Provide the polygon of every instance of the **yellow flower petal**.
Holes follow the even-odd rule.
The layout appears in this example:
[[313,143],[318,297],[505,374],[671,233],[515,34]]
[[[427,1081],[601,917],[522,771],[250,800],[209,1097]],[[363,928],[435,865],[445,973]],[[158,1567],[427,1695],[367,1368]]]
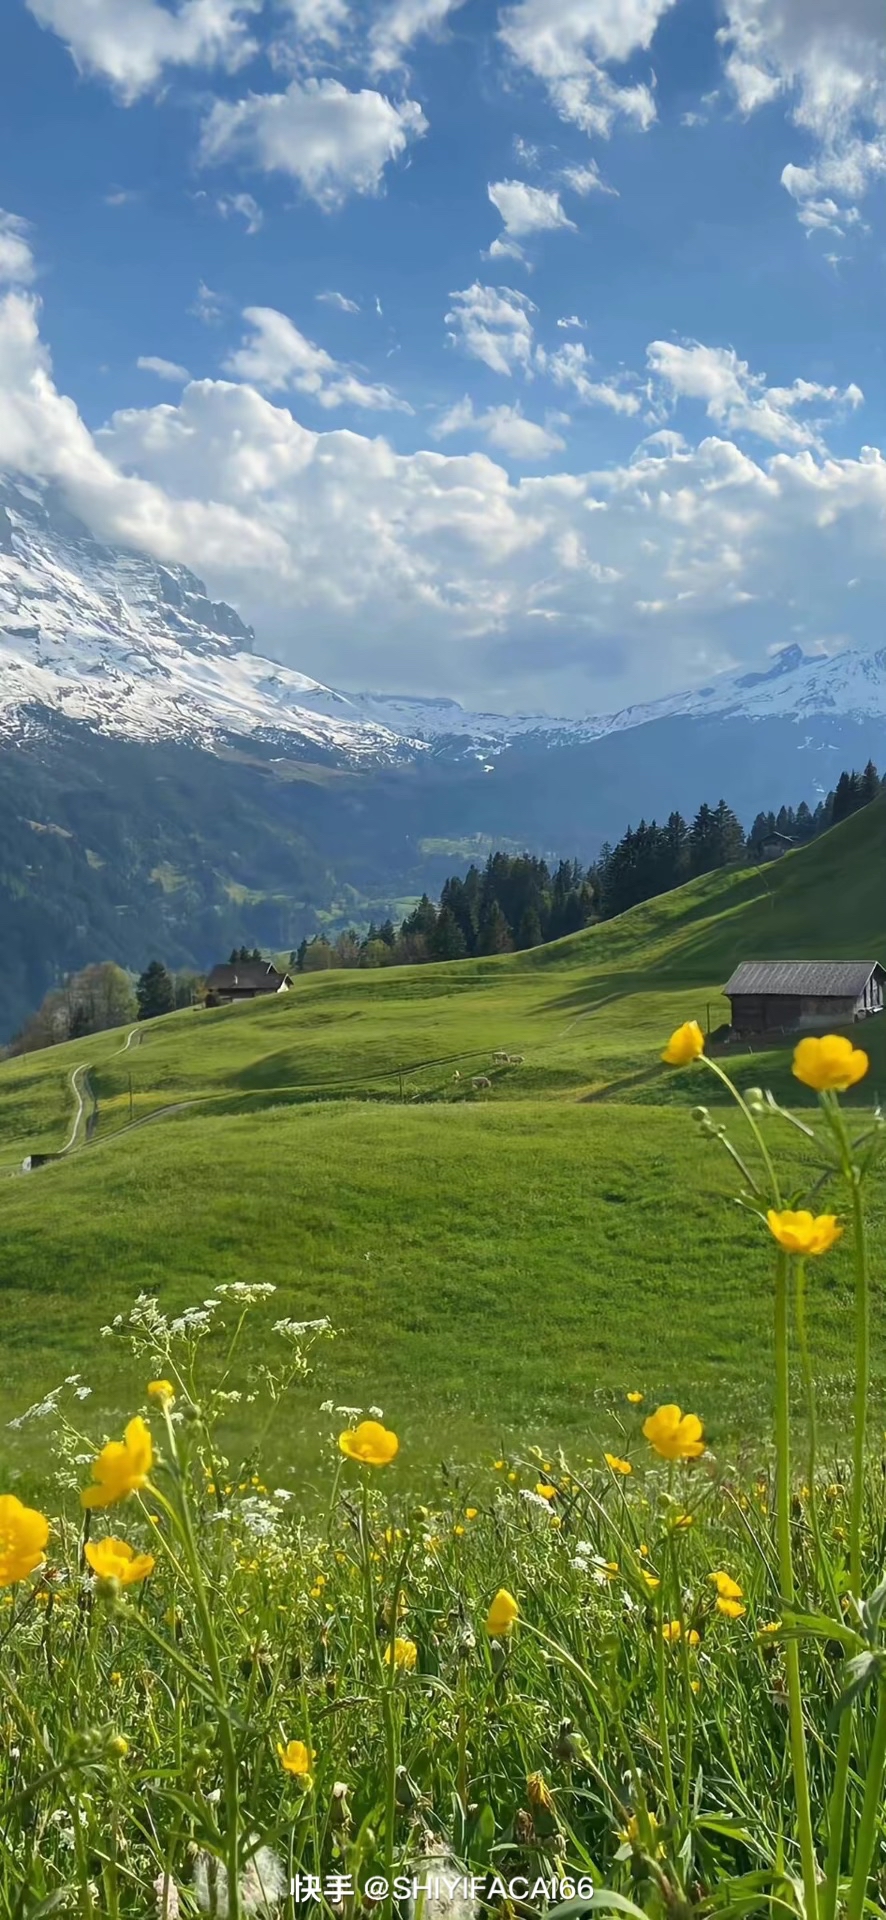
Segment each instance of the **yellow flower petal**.
[[702,1422],[695,1414],[683,1414],[679,1406],[671,1403],[660,1407],[643,1422],[643,1433],[660,1457],[668,1460],[691,1459],[699,1457],[705,1450]]
[[519,1615],[518,1605],[511,1593],[503,1588],[498,1590],[489,1608],[486,1621],[486,1629],[491,1637],[502,1638],[509,1634]]
[[794,1211],[769,1209],[767,1213],[767,1222],[773,1236],[784,1251],[801,1256],[818,1256],[830,1250],[845,1230],[838,1225],[835,1215],[813,1216],[809,1210]]
[[365,1420],[354,1429],[341,1433],[339,1437],[339,1449],[348,1457],[363,1464],[379,1467],[389,1464],[399,1451],[399,1440],[395,1433],[386,1429],[377,1421]]
[[866,1052],[854,1048],[847,1036],[827,1035],[822,1037],[809,1036],[800,1041],[794,1051],[793,1075],[803,1083],[818,1092],[827,1091],[845,1092],[864,1077],[870,1067]]
[[675,1030],[661,1055],[661,1059],[667,1064],[679,1067],[689,1065],[704,1053],[704,1037],[697,1021],[693,1020],[685,1023]]

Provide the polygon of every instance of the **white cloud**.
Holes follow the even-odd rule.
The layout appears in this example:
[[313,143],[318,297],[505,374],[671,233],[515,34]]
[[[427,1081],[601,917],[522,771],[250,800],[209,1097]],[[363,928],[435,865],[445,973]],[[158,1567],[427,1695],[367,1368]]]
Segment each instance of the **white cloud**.
[[490,249],[491,256],[508,256],[523,259],[522,239],[544,230],[561,229],[575,231],[575,223],[566,215],[556,191],[543,190],[518,180],[510,179],[488,184],[488,198],[499,213],[504,225],[504,235],[494,240]]
[[261,0],[182,0],[171,8],[154,0],[27,0],[28,8],[40,25],[56,33],[65,43],[80,71],[108,80],[124,103],[130,103],[156,84],[168,66],[220,67],[233,72],[258,50],[249,30],[250,19],[260,10]]
[[351,314],[355,314],[361,311],[359,304],[336,290],[326,290],[315,295],[315,301],[329,305],[341,311]]
[[419,104],[407,99],[396,104],[371,88],[352,93],[335,79],[294,80],[283,94],[252,94],[237,102],[217,100],[204,122],[200,154],[206,164],[240,158],[264,172],[281,172],[299,181],[304,191],[327,209],[340,205],[350,194],[378,193],[386,165],[403,155],[411,141],[424,134],[428,126]]
[[607,63],[622,63],[651,46],[658,23],[676,0],[518,0],[501,15],[501,36],[513,58],[546,86],[553,105],[562,119],[573,122],[591,134],[607,137],[620,116],[642,129],[652,124],[656,113],[651,83],[619,84],[607,70]]
[[530,316],[538,310],[524,294],[505,286],[494,288],[474,282],[470,287],[450,295],[454,305],[444,319],[452,342],[497,373],[510,376],[518,367],[529,373],[532,367],[534,334]]
[[28,286],[34,280],[36,272],[35,262],[28,237],[28,224],[18,216],[0,209],[0,285]]
[[334,47],[339,45],[344,30],[349,23],[350,11],[348,0],[285,0],[285,4],[292,17],[300,38],[312,45],[323,44]]
[[264,216],[261,207],[252,195],[246,192],[239,192],[231,195],[222,195],[218,197],[215,204],[219,213],[226,219],[235,214],[245,221],[247,235],[253,236],[261,230],[264,222]]
[[703,679],[735,659],[758,665],[790,629],[809,647],[848,628],[855,643],[880,645],[886,574],[886,459],[873,447],[843,460],[808,448],[777,450],[756,461],[717,431],[693,445],[671,429],[651,436],[625,464],[591,472],[557,472],[514,480],[486,453],[396,452],[382,436],[349,431],[312,432],[252,387],[227,380],[194,380],[176,403],[120,410],[95,437],[55,385],[33,296],[15,291],[0,301],[0,466],[58,482],[66,501],[98,535],[198,569],[212,594],[231,598],[258,627],[260,644],[332,683],[447,692],[481,704],[600,711]]
[[651,343],[646,354],[650,372],[660,382],[671,399],[700,400],[711,420],[732,432],[749,432],[777,446],[822,449],[822,423],[818,418],[797,418],[798,410],[813,406],[856,408],[864,400],[860,389],[853,383],[844,390],[798,379],[789,387],[766,386],[765,376],[753,373],[731,348],[709,347],[696,342],[681,344],[658,341]]
[[209,287],[205,281],[200,280],[195,300],[188,311],[205,325],[217,325],[221,320],[225,304],[223,296]]
[[795,124],[814,139],[816,150],[809,166],[787,165],[781,181],[798,204],[800,221],[809,229],[828,228],[838,231],[859,219],[858,204],[872,183],[886,173],[886,41],[880,0],[765,0],[726,0],[727,23],[719,35],[727,50],[726,73],[741,111],[748,115],[777,98],[784,98]]
[[610,186],[602,179],[595,161],[582,165],[570,165],[563,169],[560,177],[562,181],[570,190],[583,197],[593,192],[617,196],[617,190]]
[[139,356],[136,363],[139,370],[152,373],[162,380],[181,385],[190,379],[190,374],[185,367],[160,356]]
[[372,71],[379,73],[397,69],[416,40],[425,35],[439,35],[451,15],[465,4],[465,0],[393,0],[393,4],[382,8],[372,26],[369,38],[370,66]]
[[399,399],[388,386],[364,383],[349,369],[336,362],[327,351],[308,340],[285,314],[271,308],[249,307],[243,316],[251,330],[239,348],[228,355],[224,370],[271,393],[298,392],[313,396],[324,410],[348,405],[361,409],[411,412],[409,404]]
[[434,438],[440,440],[456,434],[471,431],[483,433],[490,443],[519,463],[542,459],[565,448],[565,442],[550,423],[543,425],[526,418],[518,405],[492,407],[479,414],[475,412],[471,399],[466,396],[442,416],[434,430]]
[[587,323],[582,320],[576,315],[558,317],[557,324],[558,329],[567,330],[573,329],[585,331]]
[[[601,380],[592,377],[590,370],[594,359],[580,342],[568,342],[553,354],[545,357],[545,369],[558,386],[571,388],[582,403],[601,406],[616,413],[632,415],[640,411],[641,401],[636,391],[611,379]],[[574,320],[560,321],[558,325],[574,326],[582,324]]]

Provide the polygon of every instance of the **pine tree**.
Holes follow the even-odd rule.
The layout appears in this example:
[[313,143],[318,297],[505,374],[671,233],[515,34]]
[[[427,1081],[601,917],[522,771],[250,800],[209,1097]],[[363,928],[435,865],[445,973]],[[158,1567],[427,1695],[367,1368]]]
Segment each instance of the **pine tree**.
[[541,945],[543,937],[539,915],[534,906],[530,906],[524,912],[520,920],[517,933],[516,944],[518,950],[523,951],[534,948]]
[[878,771],[873,761],[869,760],[861,776],[860,789],[860,804],[865,806],[878,797],[880,790],[880,780]]
[[135,985],[139,1020],[145,1020],[173,1011],[175,1006],[175,995],[173,982],[167,970],[160,960],[152,960]]
[[429,937],[429,949],[432,958],[441,961],[459,960],[466,957],[467,947],[461,928],[451,909],[444,906],[439,913],[433,933]]
[[479,927],[478,950],[481,955],[492,955],[510,951],[513,947],[512,932],[497,900],[493,900],[483,911]]

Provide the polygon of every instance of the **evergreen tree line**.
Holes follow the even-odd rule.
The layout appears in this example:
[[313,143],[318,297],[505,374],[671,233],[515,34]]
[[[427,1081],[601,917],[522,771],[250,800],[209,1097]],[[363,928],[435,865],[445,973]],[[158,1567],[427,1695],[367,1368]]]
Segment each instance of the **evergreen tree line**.
[[[446,880],[437,905],[426,894],[396,928],[391,918],[361,934],[352,929],[331,940],[318,935],[289,955],[290,969],[301,974],[336,968],[364,968],[454,960],[530,949],[580,930],[595,920],[607,919],[702,874],[765,857],[766,843],[802,845],[870,803],[886,786],[871,761],[862,772],[842,772],[834,790],[812,810],[806,803],[758,814],[748,834],[725,800],[700,806],[691,823],[674,811],[661,826],[654,820],[630,827],[615,845],[605,845],[592,866],[562,859],[555,868],[539,857],[495,852],[485,863]],[[140,1019],[152,1018],[199,1001],[205,983],[196,972],[170,972],[159,959],[152,960],[137,979],[112,962],[87,966],[48,994],[7,1050],[20,1055]],[[260,949],[241,946],[230,954],[231,965],[264,959]]]
[[578,862],[561,861],[556,869],[529,855],[492,854],[482,870],[473,865],[466,876],[447,879],[436,907],[426,894],[397,930],[390,920],[361,936],[352,929],[332,941],[320,935],[302,944],[289,962],[299,973],[345,967],[372,967],[466,958],[530,948],[582,929],[594,920],[607,919],[702,874],[764,858],[766,843],[802,845],[872,801],[886,785],[871,761],[862,772],[842,772],[834,790],[812,810],[807,803],[758,814],[748,834],[726,800],[701,805],[691,823],[674,811],[661,826],[654,820],[630,827],[616,845],[604,845],[596,862],[584,869]]

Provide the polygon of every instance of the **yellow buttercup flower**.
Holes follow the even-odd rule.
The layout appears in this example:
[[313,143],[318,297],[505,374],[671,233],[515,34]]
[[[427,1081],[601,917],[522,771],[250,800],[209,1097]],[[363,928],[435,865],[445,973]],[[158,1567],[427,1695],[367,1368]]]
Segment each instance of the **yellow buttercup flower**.
[[95,1574],[102,1580],[117,1580],[121,1586],[135,1585],[146,1579],[153,1571],[155,1564],[154,1555],[138,1553],[127,1542],[111,1537],[100,1540],[86,1543],[84,1550],[85,1558]]
[[175,1391],[172,1383],[164,1379],[151,1381],[148,1385],[147,1392],[149,1396],[163,1402],[172,1403],[175,1398]]
[[342,1453],[355,1461],[377,1467],[385,1466],[393,1460],[399,1449],[399,1438],[376,1420],[364,1420],[354,1429],[343,1432],[339,1437],[339,1446]]
[[417,1660],[417,1645],[410,1639],[396,1637],[392,1645],[386,1648],[384,1657],[386,1664],[390,1665],[392,1660],[395,1667],[410,1671],[415,1668]]
[[735,1600],[740,1600],[743,1596],[741,1587],[726,1573],[722,1571],[715,1571],[708,1577],[714,1585],[720,1598]]
[[660,1407],[643,1422],[643,1433],[660,1457],[669,1460],[692,1459],[699,1457],[705,1450],[702,1422],[696,1414],[683,1414],[679,1406],[671,1403]]
[[650,1591],[656,1591],[660,1585],[660,1578],[642,1568],[640,1570],[642,1579]]
[[153,1464],[153,1451],[150,1431],[141,1416],[136,1416],[126,1427],[123,1442],[111,1442],[104,1447],[93,1464],[94,1484],[81,1492],[81,1504],[87,1508],[104,1508],[145,1487]]
[[667,1064],[678,1067],[688,1066],[704,1053],[704,1037],[697,1021],[693,1020],[685,1023],[673,1032],[667,1045],[661,1055],[661,1059]]
[[474,1507],[466,1507],[465,1512],[465,1516],[469,1521],[473,1521],[477,1517],[478,1509]]
[[501,1638],[509,1634],[520,1612],[517,1603],[509,1591],[502,1588],[495,1595],[488,1611],[486,1622],[486,1630],[492,1637]]
[[7,1588],[23,1580],[41,1564],[49,1535],[49,1521],[38,1510],[27,1508],[15,1495],[0,1495],[0,1588]]
[[803,1039],[795,1048],[793,1060],[793,1074],[801,1082],[818,1092],[827,1091],[845,1092],[864,1077],[870,1067],[866,1052],[854,1048],[849,1038],[838,1035],[827,1035],[819,1038],[811,1036]]
[[781,1247],[788,1253],[805,1256],[818,1256],[830,1250],[843,1233],[834,1215],[813,1216],[809,1210],[792,1211],[768,1209],[767,1220],[771,1233]]
[[557,1488],[545,1482],[540,1482],[536,1484],[535,1491],[538,1496],[547,1500],[552,1500],[557,1497]]
[[[662,1630],[662,1635],[665,1640],[671,1642],[678,1642],[683,1637],[683,1627],[681,1621],[678,1619],[663,1623]],[[690,1629],[686,1636],[687,1644],[690,1648],[697,1648],[700,1643],[700,1637],[696,1629]]]
[[640,1405],[644,1399],[644,1393],[634,1390],[627,1393],[626,1397],[629,1404],[636,1406]]
[[716,1606],[719,1612],[729,1618],[736,1619],[744,1615],[746,1609],[740,1600],[726,1597],[719,1597],[716,1602]]
[[305,1779],[309,1777],[314,1756],[302,1740],[291,1740],[285,1745],[277,1743],[277,1753],[282,1767],[287,1773]]
[[633,1468],[630,1462],[612,1454],[606,1452],[603,1457],[607,1465],[614,1474],[626,1476],[633,1472]]
[[777,1634],[782,1629],[782,1623],[781,1619],[776,1619],[759,1625],[758,1630],[758,1636],[769,1636]]

